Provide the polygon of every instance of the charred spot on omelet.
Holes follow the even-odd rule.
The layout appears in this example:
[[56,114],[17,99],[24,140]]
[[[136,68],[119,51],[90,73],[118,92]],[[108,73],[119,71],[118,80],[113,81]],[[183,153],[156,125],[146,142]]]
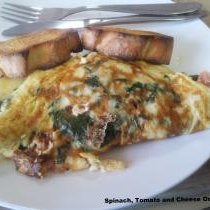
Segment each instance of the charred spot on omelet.
[[[192,80],[186,75],[179,73],[174,73],[165,66],[153,65],[143,62],[127,62],[116,59],[112,59],[97,53],[91,53],[85,57],[78,55],[72,58],[67,62],[55,68],[45,71],[37,71],[30,75],[16,91],[11,95],[9,103],[0,113],[0,153],[10,158],[17,150],[15,160],[19,164],[18,157],[25,159],[26,163],[34,162],[36,158],[27,158],[27,154],[35,154],[41,157],[39,166],[49,164],[52,171],[59,165],[59,170],[65,170],[72,166],[74,168],[82,168],[72,164],[72,158],[87,167],[88,163],[78,154],[82,152],[88,152],[99,153],[109,149],[115,145],[125,145],[148,140],[165,138],[171,136],[190,133],[210,127],[210,93],[206,87]],[[29,174],[33,171],[19,168]],[[49,143],[47,145],[43,144],[43,139]],[[33,172],[38,175],[39,171]]]

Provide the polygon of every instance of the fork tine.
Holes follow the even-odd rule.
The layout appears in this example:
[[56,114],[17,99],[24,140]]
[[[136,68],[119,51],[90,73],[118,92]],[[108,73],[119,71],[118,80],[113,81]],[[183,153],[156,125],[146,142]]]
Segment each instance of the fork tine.
[[39,12],[41,9],[40,7],[40,9],[32,7],[22,5],[6,2],[3,4],[13,7],[18,8],[23,10],[35,12]]
[[10,12],[1,11],[2,14],[5,14],[11,17],[18,17],[16,18],[21,19],[27,21],[35,21],[38,19],[34,17],[29,17],[22,15],[17,14]]
[[18,24],[22,24],[27,22],[28,21],[23,21],[16,19],[15,19],[8,17],[4,16],[0,16],[2,18],[10,21]]
[[29,16],[36,16],[40,14],[41,13],[35,12],[37,13],[30,11],[32,12],[26,11],[28,12],[17,9],[15,9],[3,6],[2,5],[2,9],[13,12],[26,15]]

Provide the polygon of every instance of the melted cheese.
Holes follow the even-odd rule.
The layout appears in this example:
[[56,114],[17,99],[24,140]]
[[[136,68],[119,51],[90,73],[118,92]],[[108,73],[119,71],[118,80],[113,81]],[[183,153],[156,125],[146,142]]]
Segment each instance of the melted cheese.
[[198,121],[200,121],[200,117],[201,117],[199,113],[199,112],[196,107],[196,103],[200,101],[201,100],[199,95],[191,95],[189,94],[185,99],[183,103],[190,107],[191,112],[192,114],[191,125],[188,130],[189,133],[192,132]]

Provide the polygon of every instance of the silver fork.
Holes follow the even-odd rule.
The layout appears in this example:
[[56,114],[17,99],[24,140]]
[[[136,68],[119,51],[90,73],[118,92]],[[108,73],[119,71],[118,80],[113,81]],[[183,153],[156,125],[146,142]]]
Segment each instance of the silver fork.
[[199,11],[201,8],[201,4],[195,2],[187,3],[163,4],[148,4],[142,5],[138,4],[134,5],[102,5],[95,7],[85,7],[85,6],[73,8],[41,8],[33,7],[5,2],[1,10],[2,15],[0,16],[3,18],[19,24],[28,22],[28,23],[37,21],[56,20],[60,20],[66,17],[80,12],[93,10],[108,11],[116,12],[129,13],[145,16],[166,15],[164,16],[171,15],[176,15],[193,13]]
[[2,35],[7,36],[15,36],[42,30],[47,28],[64,29],[74,29],[79,30],[87,26],[106,26],[124,24],[129,24],[146,22],[167,21],[180,21],[184,20],[187,21],[202,17],[204,14],[201,12],[198,12],[186,15],[156,16],[137,16],[137,15],[122,17],[116,19],[102,18],[94,19],[72,20],[47,21],[38,21],[31,23],[25,23],[18,25],[12,27],[3,31],[2,30]]

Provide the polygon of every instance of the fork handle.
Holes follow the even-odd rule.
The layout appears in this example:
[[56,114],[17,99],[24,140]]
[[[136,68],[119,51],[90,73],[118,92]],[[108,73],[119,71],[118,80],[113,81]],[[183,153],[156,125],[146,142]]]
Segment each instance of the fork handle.
[[201,9],[201,4],[196,2],[192,2],[188,3],[178,3],[158,4],[146,4],[142,5],[138,4],[130,5],[101,5],[94,9],[98,10],[111,11],[116,12],[131,13],[141,15],[176,15],[188,13],[192,13],[197,11]]

